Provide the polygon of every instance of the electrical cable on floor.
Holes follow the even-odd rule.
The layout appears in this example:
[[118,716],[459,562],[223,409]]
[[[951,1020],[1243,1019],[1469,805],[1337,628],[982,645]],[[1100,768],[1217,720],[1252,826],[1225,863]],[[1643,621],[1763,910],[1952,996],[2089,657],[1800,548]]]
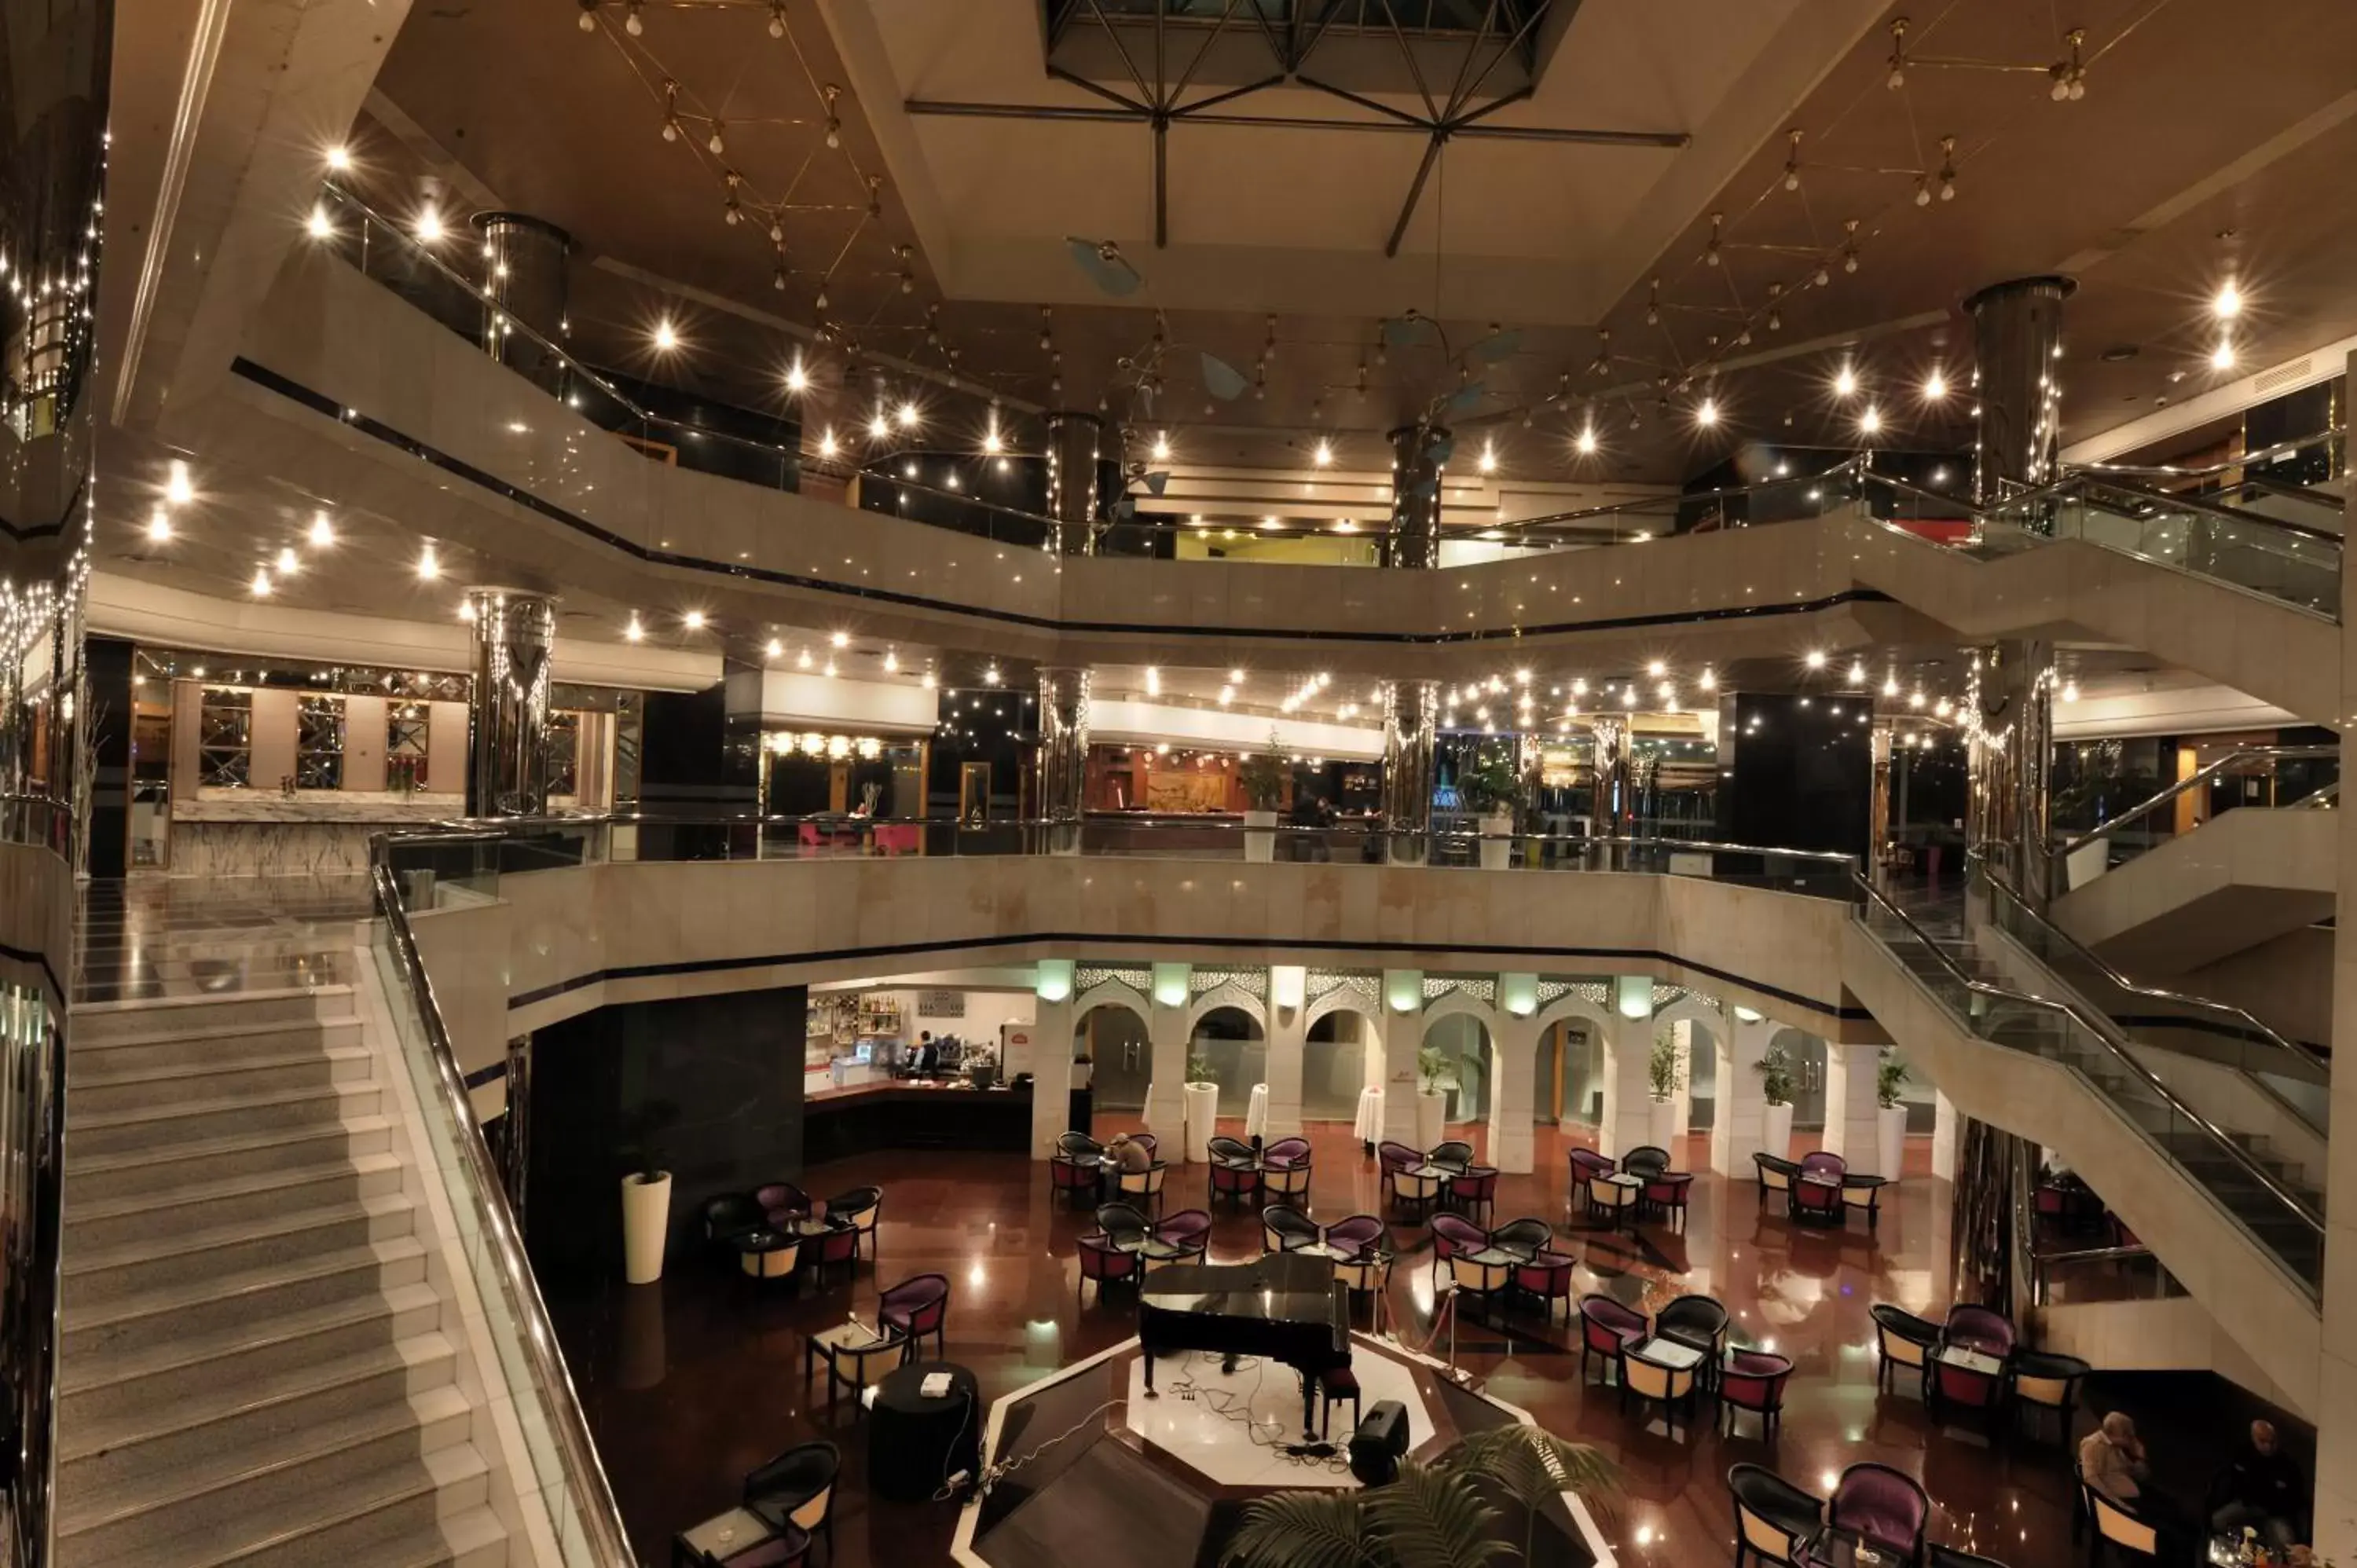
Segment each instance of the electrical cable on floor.
[[[1257,1374],[1251,1393],[1241,1398],[1230,1390],[1205,1387],[1195,1382],[1192,1372],[1183,1370],[1172,1388],[1181,1398],[1205,1404],[1216,1416],[1241,1423],[1253,1445],[1270,1452],[1302,1468],[1323,1468],[1337,1474],[1347,1472],[1347,1432],[1340,1446],[1323,1438],[1311,1443],[1265,1435],[1252,1413],[1265,1377],[1266,1362],[1262,1358],[1239,1358],[1234,1375],[1252,1369]],[[1200,1352],[1198,1359],[1206,1365],[1226,1359],[1221,1351]]]
[[[1049,1449],[1081,1430],[1116,1404],[1125,1402],[1125,1398],[1105,1401],[1065,1430],[1015,1458],[999,1461],[984,1468],[974,1488],[979,1496],[986,1496],[995,1486],[1012,1473],[1028,1464]],[[946,1500],[953,1489],[946,1487],[933,1500]]]

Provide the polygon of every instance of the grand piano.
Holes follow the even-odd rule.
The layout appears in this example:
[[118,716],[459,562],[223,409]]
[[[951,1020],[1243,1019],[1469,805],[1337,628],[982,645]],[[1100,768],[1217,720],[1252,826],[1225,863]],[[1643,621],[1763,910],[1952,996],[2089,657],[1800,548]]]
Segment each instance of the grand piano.
[[1173,1265],[1148,1275],[1140,1294],[1139,1326],[1146,1392],[1154,1397],[1154,1364],[1157,1355],[1195,1351],[1217,1352],[1229,1359],[1249,1355],[1276,1360],[1292,1368],[1302,1379],[1305,1434],[1314,1434],[1315,1380],[1320,1372],[1351,1365],[1347,1296],[1336,1282],[1330,1259],[1318,1255],[1276,1252],[1245,1264]]

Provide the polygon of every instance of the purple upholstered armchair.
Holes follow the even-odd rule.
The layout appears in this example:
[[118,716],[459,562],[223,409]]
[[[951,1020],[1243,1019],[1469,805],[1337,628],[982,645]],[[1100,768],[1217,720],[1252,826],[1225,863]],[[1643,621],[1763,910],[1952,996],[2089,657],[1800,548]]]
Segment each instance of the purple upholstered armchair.
[[1582,1380],[1586,1381],[1588,1360],[1593,1357],[1601,1357],[1617,1369],[1626,1346],[1643,1340],[1649,1331],[1645,1316],[1611,1297],[1596,1293],[1581,1297],[1579,1304],[1583,1337],[1581,1368]]
[[914,1359],[915,1352],[928,1335],[935,1337],[937,1348],[945,1354],[945,1317],[950,1288],[946,1276],[937,1273],[917,1275],[881,1294],[877,1310],[878,1326],[905,1337],[904,1361]]
[[1902,1555],[1910,1563],[1921,1556],[1923,1530],[1928,1514],[1928,1499],[1922,1488],[1911,1477],[1885,1465],[1861,1462],[1844,1470],[1827,1509],[1827,1523],[1835,1528],[1856,1532],[1870,1542]]

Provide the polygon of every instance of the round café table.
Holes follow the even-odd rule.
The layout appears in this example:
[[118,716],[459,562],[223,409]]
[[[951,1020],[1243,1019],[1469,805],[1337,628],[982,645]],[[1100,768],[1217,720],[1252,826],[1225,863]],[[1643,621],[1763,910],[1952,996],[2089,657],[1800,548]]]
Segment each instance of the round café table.
[[[894,1501],[920,1501],[931,1498],[954,1473],[976,1469],[985,1413],[979,1402],[977,1380],[969,1369],[948,1362],[914,1362],[888,1373],[877,1383],[869,1416],[868,1485],[874,1495]],[[950,1375],[950,1388],[944,1395],[928,1400],[920,1391],[925,1376],[941,1371]]]

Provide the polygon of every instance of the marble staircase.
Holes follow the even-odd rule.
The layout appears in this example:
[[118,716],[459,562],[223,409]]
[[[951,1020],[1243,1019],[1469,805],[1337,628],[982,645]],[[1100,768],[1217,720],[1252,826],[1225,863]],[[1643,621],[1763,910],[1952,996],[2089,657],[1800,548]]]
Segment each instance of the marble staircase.
[[[255,989],[182,987],[75,1005],[69,1034],[56,1559],[61,1568],[282,1568],[333,1563],[339,1568],[486,1567],[510,1561],[510,1535],[496,1507],[488,1423],[469,1396],[457,1317],[435,1285],[419,1206],[404,1187],[407,1136],[346,983],[283,984],[268,963]],[[171,963],[169,935],[148,944],[159,964]],[[254,931],[251,940],[285,947],[287,934]],[[204,951],[218,955],[222,936],[204,933]]]

